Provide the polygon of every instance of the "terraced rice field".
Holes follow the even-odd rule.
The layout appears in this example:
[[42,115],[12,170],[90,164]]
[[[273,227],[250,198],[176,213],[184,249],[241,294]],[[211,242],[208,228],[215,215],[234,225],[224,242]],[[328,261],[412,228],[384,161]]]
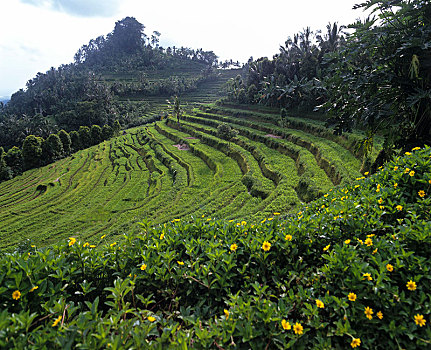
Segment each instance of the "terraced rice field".
[[[109,239],[114,240],[116,235],[140,230],[139,222],[147,220],[154,224],[160,224],[176,219],[199,217],[249,220],[257,222],[276,212],[285,213],[302,202],[307,202],[327,192],[335,185],[343,184],[361,176],[359,171],[361,163],[352,150],[352,140],[336,137],[307,120],[300,120],[284,128],[279,127],[275,116],[264,112],[210,105],[187,113],[180,124],[171,118],[138,128],[128,130],[124,135],[76,153],[72,156],[45,167],[28,171],[21,176],[0,184],[0,248],[10,248],[29,238],[39,245],[46,245],[70,236],[85,237],[107,234]],[[217,126],[223,122],[240,131],[237,137],[229,142],[218,137]]]

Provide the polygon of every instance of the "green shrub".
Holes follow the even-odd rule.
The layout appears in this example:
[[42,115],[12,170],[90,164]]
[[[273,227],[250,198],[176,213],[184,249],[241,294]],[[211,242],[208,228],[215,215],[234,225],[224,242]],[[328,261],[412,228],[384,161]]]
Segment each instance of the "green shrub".
[[431,303],[431,219],[431,148],[412,151],[402,158],[388,164],[373,176],[361,178],[351,185],[336,188],[288,217],[281,217],[278,212],[257,224],[229,221],[219,221],[203,216],[189,222],[177,220],[155,227],[143,220],[139,234],[125,235],[121,241],[113,242],[103,235],[88,242],[79,242],[73,236],[66,242],[42,249],[32,246],[26,251],[3,254],[0,258],[0,325],[0,347],[29,348],[206,348],[244,348],[345,349],[359,345],[363,349],[422,348],[429,347]]

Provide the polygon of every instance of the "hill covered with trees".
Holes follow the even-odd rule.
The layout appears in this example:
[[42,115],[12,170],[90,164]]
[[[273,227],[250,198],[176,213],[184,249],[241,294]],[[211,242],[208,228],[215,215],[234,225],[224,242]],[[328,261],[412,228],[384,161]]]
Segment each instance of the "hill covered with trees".
[[92,40],[77,51],[73,63],[54,68],[45,73],[39,73],[28,82],[25,90],[20,90],[12,95],[11,100],[0,108],[0,145],[7,150],[13,146],[20,146],[28,134],[46,138],[49,134],[64,129],[69,132],[82,126],[103,125],[112,125],[117,119],[124,128],[145,123],[143,116],[151,112],[151,98],[158,97],[168,98],[173,95],[195,90],[201,83],[219,79],[217,56],[211,51],[207,52],[199,49],[160,47],[158,39],[161,33],[155,32],[149,37],[144,31],[145,27],[132,17],[127,17],[116,23],[113,31],[107,35]]

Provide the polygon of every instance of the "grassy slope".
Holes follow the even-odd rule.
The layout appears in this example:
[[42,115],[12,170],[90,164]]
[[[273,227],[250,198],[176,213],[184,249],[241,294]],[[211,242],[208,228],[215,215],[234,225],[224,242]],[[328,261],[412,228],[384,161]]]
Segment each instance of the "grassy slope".
[[[258,222],[274,212],[287,212],[301,203],[324,193],[333,186],[335,173],[341,176],[342,183],[347,183],[359,175],[360,162],[351,153],[335,142],[299,129],[282,129],[266,120],[260,122],[255,119],[242,119],[231,115],[229,109],[220,109],[214,114],[206,114],[196,110],[190,114],[186,114],[179,128],[173,119],[129,130],[124,135],[76,153],[72,156],[43,168],[31,170],[10,181],[0,184],[0,247],[10,248],[29,238],[41,245],[47,245],[72,235],[88,239],[106,233],[111,241],[118,234],[140,230],[137,222],[145,218],[155,223],[163,223],[177,218],[207,215],[229,219],[241,218]],[[230,143],[218,137],[216,127],[221,122],[227,122],[240,131],[240,135]],[[197,92],[199,100],[204,94],[213,99],[217,90],[212,83]],[[273,139],[265,136],[268,131],[285,135],[283,139]],[[190,150],[184,151],[175,148],[175,144],[187,144]],[[338,154],[343,154],[344,160],[342,165]],[[296,138],[289,140],[289,134],[294,134]],[[309,150],[303,142],[313,146]]]

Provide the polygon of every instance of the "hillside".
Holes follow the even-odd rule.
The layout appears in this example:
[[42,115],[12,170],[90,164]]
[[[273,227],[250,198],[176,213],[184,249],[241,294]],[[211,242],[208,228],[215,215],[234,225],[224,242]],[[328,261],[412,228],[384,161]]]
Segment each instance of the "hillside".
[[77,50],[73,63],[52,68],[45,73],[39,73],[27,82],[26,87],[14,93],[6,106],[0,105],[0,146],[7,151],[14,146],[20,147],[27,136],[31,135],[46,138],[51,134],[63,129],[68,132],[78,130],[80,126],[105,125],[113,126],[117,119],[123,128],[127,128],[148,123],[148,116],[157,115],[164,109],[166,100],[175,95],[185,95],[183,101],[214,102],[220,95],[220,89],[228,79],[237,75],[238,69],[217,69],[222,66],[212,51],[182,47],[160,47],[157,36],[150,39],[144,31],[144,26],[131,16],[116,22],[113,32],[94,38]]
[[[83,239],[105,234],[111,240],[124,233],[139,230],[137,222],[145,219],[155,224],[165,223],[174,219],[209,216],[231,220],[239,218],[258,222],[274,212],[286,213],[301,204],[321,196],[334,186],[349,183],[360,176],[361,161],[353,149],[360,135],[352,135],[348,138],[335,136],[313,119],[290,118],[289,126],[279,127],[279,116],[272,110],[261,111],[245,106],[213,104],[191,110],[183,116],[180,125],[172,118],[125,131],[123,135],[79,152],[47,166],[27,171],[22,175],[0,184],[0,248],[12,248],[26,239],[44,246],[74,235]],[[223,123],[238,131],[238,135],[230,140],[223,139],[216,128]],[[189,98],[203,99],[215,85],[208,85],[207,91],[201,89]]]
[[376,174],[330,190],[317,200],[302,206],[288,216],[272,213],[259,223],[250,223],[240,218],[229,221],[201,215],[192,220],[177,218],[163,225],[154,225],[148,218],[139,223],[139,232],[107,241],[106,234],[80,239],[70,231],[69,238],[63,237],[53,247],[43,248],[36,245],[0,257],[0,272],[3,282],[0,294],[2,328],[0,346],[27,349],[49,348],[134,349],[236,348],[241,349],[421,349],[429,347],[431,303],[430,220],[431,148],[415,148],[403,157],[389,163]]

